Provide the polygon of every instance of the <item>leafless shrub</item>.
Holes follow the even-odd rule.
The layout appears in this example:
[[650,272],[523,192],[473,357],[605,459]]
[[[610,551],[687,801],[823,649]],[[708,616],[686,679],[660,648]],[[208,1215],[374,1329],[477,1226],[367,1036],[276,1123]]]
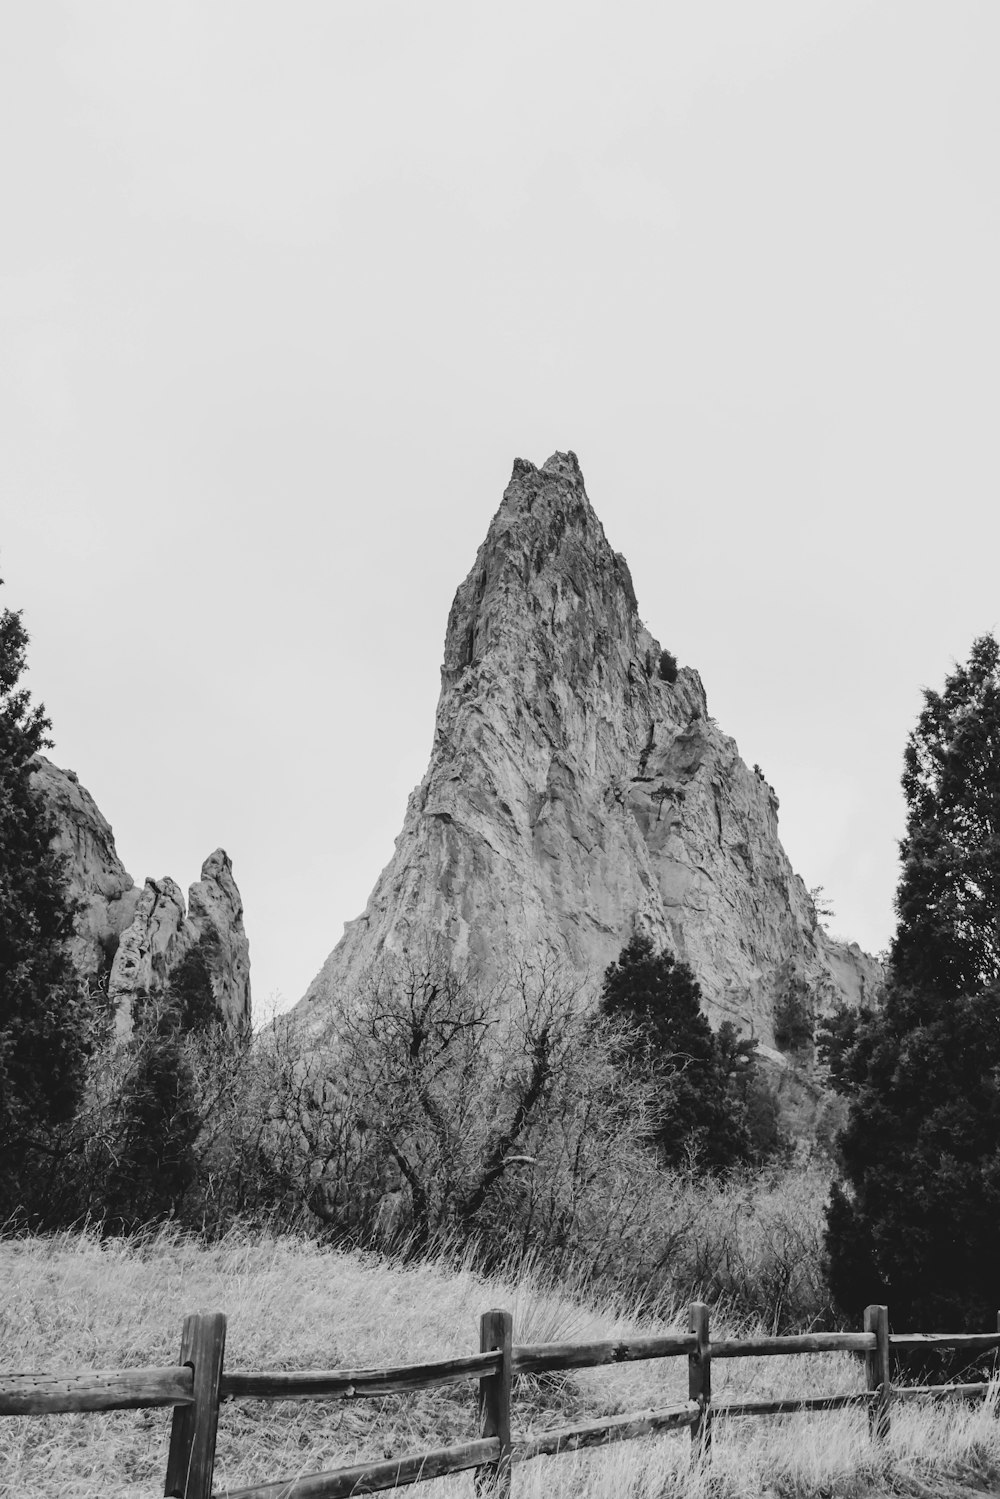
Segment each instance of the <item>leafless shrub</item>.
[[[282,1017],[256,1037],[233,1037],[218,1027],[170,1039],[184,1086],[160,1120],[166,1133],[177,1129],[189,1143],[183,1184],[168,1209],[179,1221],[215,1237],[238,1221],[301,1226],[341,1242],[374,1243],[403,1254],[465,1249],[485,1268],[534,1259],[550,1274],[583,1282],[662,1310],[699,1295],[778,1328],[815,1324],[831,1317],[823,1275],[821,1228],[827,1181],[815,1172],[705,1178],[694,1169],[664,1170],[646,1144],[659,1104],[652,1087],[614,1065],[615,1038],[606,1024],[582,1014],[578,993],[550,963],[514,967],[503,986],[484,987],[431,952],[383,960],[343,1007],[326,1042],[305,1035],[295,1016]],[[133,1222],[150,1200],[141,1170],[129,1175],[129,1101],[157,1040],[155,1018],[129,1042],[106,1047],[92,1071],[86,1101],[39,1180],[35,1221],[109,1220],[131,1196]]]

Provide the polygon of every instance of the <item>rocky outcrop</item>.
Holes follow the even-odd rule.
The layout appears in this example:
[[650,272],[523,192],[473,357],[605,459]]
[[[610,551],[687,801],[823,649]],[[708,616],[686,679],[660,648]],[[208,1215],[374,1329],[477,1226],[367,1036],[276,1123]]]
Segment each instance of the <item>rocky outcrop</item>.
[[249,944],[245,930],[242,899],[233,874],[231,861],[225,851],[219,847],[202,865],[200,879],[190,886],[188,894],[188,924],[202,941],[207,940],[215,955],[209,964],[216,1004],[221,1014],[235,1030],[249,1026],[251,1018],[251,1001]]
[[118,857],[111,827],[74,771],[64,771],[39,754],[33,762],[32,785],[42,796],[58,827],[54,845],[66,858],[70,894],[79,907],[70,948],[75,969],[89,986],[105,983],[122,933],[132,920],[141,894]]
[[660,674],[660,645],[640,620],[628,566],[610,546],[588,498],[575,455],[559,453],[539,468],[520,459],[471,572],[457,592],[448,621],[435,735],[428,772],[411,796],[393,855],[360,918],[351,923],[297,1009],[308,1034],[322,1034],[332,1007],[384,950],[398,953],[429,938],[443,938],[455,957],[494,977],[516,955],[552,953],[575,974],[585,994],[596,995],[604,969],[637,929],[690,963],[701,983],[714,1023],[730,1018],[772,1050],[775,1005],[792,982],[822,1011],[840,997],[855,1005],[876,988],[881,971],[859,948],[837,945],[824,933],[803,882],[792,870],[778,838],[778,797],[711,718],[700,676],[691,668]]
[[118,1035],[131,1030],[133,1001],[138,994],[156,995],[164,991],[176,966],[197,944],[205,956],[216,1005],[222,1020],[234,1031],[249,1025],[251,1014],[249,947],[243,920],[243,905],[227,854],[219,848],[202,864],[201,878],[189,888],[187,907],[181,890],[171,878],[148,879],[140,891],[118,857],[111,827],[73,771],[63,771],[40,755],[34,761],[33,784],[51,811],[57,828],[55,845],[66,857],[69,890],[78,907],[70,946],[75,968],[88,986],[105,985],[114,1004]]
[[[161,994],[167,983],[170,970],[175,967],[184,953],[180,950],[186,914],[183,893],[171,878],[146,878],[132,922],[122,934],[114,959],[109,982],[109,995],[114,1001],[118,1034],[128,1034],[131,1030],[134,1004],[138,996]],[[189,940],[182,943],[185,951],[194,944]]]
[[249,1027],[251,1016],[248,943],[244,927],[242,903],[227,853],[219,848],[203,863],[200,880],[190,887],[187,912],[182,892],[172,879],[147,879],[132,922],[122,935],[110,976],[109,994],[115,1004],[119,1033],[128,1033],[137,998],[162,994],[179,962],[197,946],[205,957],[217,1010],[231,1030]]

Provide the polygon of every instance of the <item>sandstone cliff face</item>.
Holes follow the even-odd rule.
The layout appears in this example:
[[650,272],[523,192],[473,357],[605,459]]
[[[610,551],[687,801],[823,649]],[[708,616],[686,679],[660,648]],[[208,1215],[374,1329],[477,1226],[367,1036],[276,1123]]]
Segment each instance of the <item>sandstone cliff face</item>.
[[40,755],[34,761],[33,782],[57,820],[56,846],[67,858],[70,892],[80,904],[70,948],[76,970],[89,986],[107,977],[109,995],[115,1004],[116,1028],[120,1037],[131,1031],[132,1001],[137,993],[162,993],[179,961],[197,944],[203,941],[215,999],[221,1017],[232,1030],[249,1025],[251,1014],[248,943],[244,927],[242,902],[227,854],[219,848],[203,863],[200,880],[190,887],[186,908],[182,891],[171,878],[148,879],[140,892],[118,857],[111,827],[73,771],[63,771]]
[[574,454],[554,454],[540,469],[520,459],[471,572],[457,592],[449,617],[434,742],[428,772],[410,798],[397,846],[361,917],[350,924],[297,1010],[308,1031],[321,1034],[332,1005],[380,954],[436,937],[488,975],[502,970],[510,955],[553,953],[595,997],[604,970],[636,929],[688,962],[699,977],[713,1024],[729,1017],[771,1049],[775,999],[791,979],[807,980],[821,1010],[840,997],[856,1004],[876,987],[881,971],[859,948],[836,945],[823,931],[802,881],[793,873],[777,836],[777,797],[710,717],[698,672],[683,668],[672,685],[658,676],[660,646],[641,622],[627,563],[612,550],[588,499]]

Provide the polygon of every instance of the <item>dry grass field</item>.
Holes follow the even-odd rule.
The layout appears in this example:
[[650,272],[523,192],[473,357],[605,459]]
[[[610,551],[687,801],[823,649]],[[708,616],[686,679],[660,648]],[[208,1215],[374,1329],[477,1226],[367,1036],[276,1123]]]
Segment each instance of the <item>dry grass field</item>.
[[[683,1318],[655,1321],[546,1287],[530,1269],[490,1278],[444,1264],[392,1265],[374,1256],[323,1249],[303,1239],[235,1234],[209,1247],[165,1229],[131,1241],[104,1241],[86,1232],[0,1241],[0,1369],[12,1371],[110,1369],[174,1362],[185,1312],[223,1310],[228,1318],[227,1367],[233,1370],[377,1365],[470,1353],[478,1348],[478,1314],[492,1305],[513,1311],[515,1341],[565,1340],[679,1328]],[[884,1450],[871,1446],[863,1413],[718,1421],[711,1467],[692,1472],[687,1432],[625,1444],[616,1449],[537,1460],[514,1469],[515,1496],[577,1499],[763,1499],[767,1496],[951,1495],[1000,1490],[1000,1431],[995,1400],[983,1406],[896,1407],[891,1440]],[[475,1436],[475,1388],[471,1385],[353,1404],[232,1402],[222,1408],[216,1471],[216,1492]],[[0,1493],[35,1499],[152,1499],[162,1493],[170,1414],[155,1411],[0,1419]],[[686,1363],[678,1359],[522,1381],[515,1393],[515,1432],[673,1403],[686,1397]],[[716,1394],[822,1394],[861,1388],[861,1367],[850,1355],[717,1362],[713,1375]],[[427,1499],[473,1493],[468,1472],[413,1489]],[[737,1335],[748,1330],[712,1319],[715,1334]]]

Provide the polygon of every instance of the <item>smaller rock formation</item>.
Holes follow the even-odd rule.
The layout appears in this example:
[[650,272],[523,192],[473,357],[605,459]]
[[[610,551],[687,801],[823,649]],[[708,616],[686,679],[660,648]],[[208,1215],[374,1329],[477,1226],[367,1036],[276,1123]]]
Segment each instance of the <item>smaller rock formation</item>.
[[249,1026],[251,1015],[248,943],[244,927],[242,903],[226,851],[218,849],[202,864],[201,879],[190,887],[187,910],[181,890],[171,878],[147,879],[130,926],[123,932],[111,972],[108,992],[115,1005],[118,1034],[130,1032],[135,1003],[139,997],[155,997],[167,988],[172,971],[195,946],[201,944],[207,960],[215,1001],[222,1019],[234,1032]]
[[34,761],[33,786],[42,796],[56,824],[55,846],[66,857],[69,890],[78,907],[70,949],[76,971],[89,987],[105,987],[114,1003],[117,1035],[130,1034],[134,999],[140,994],[155,997],[165,990],[177,965],[199,943],[204,951],[219,1016],[232,1032],[248,1027],[251,1019],[250,960],[241,899],[228,855],[219,848],[203,862],[200,879],[189,888],[187,907],[181,889],[171,878],[147,879],[140,891],[118,857],[111,826],[74,772],[62,770],[40,755]]
[[251,1019],[251,1002],[249,945],[244,926],[242,899],[233,874],[231,861],[225,851],[219,847],[202,865],[200,880],[190,886],[188,896],[188,922],[199,934],[213,933],[216,958],[210,966],[216,1003],[223,1017],[235,1030],[248,1026]]

